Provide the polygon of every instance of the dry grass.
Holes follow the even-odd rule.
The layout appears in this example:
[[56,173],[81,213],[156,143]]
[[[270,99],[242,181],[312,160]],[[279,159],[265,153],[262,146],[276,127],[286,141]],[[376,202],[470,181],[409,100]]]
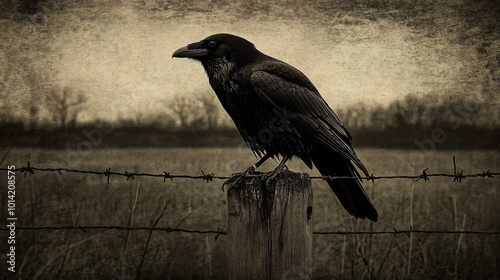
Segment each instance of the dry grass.
[[[122,177],[111,177],[109,186],[104,177],[69,174],[62,175],[38,173],[33,176],[17,176],[17,204],[19,224],[26,226],[98,225],[143,226],[178,227],[192,229],[225,229],[226,199],[221,189],[221,181],[210,182],[178,179],[164,183],[161,179],[145,178],[128,181]],[[183,233],[103,231],[18,231],[18,279],[89,279],[96,278],[121,279],[125,276],[136,276],[140,264],[141,279],[157,278],[182,279],[222,279],[226,278],[225,255],[225,237],[221,236],[216,242],[212,237]],[[404,236],[314,236],[314,275],[316,279],[405,279],[408,272],[412,279],[494,279],[500,277],[500,237],[496,236],[414,234],[411,240]],[[326,184],[317,180],[313,182],[314,196],[314,227],[315,231],[408,229],[411,223],[415,229],[444,230],[500,230],[499,179],[466,179],[461,185],[448,178],[432,178],[430,182],[405,180],[381,180],[365,183],[366,190],[372,196],[381,218],[376,224],[351,218],[340,206]],[[116,149],[91,151],[78,166],[68,166],[68,152],[57,150],[15,149],[10,152],[4,163],[20,167],[30,160],[33,166],[66,167],[97,170],[109,167],[116,171],[163,173],[164,169],[172,174],[201,174],[200,170],[225,175],[244,169],[255,160],[247,148],[196,149],[177,148],[173,149]],[[429,166],[428,173],[453,172],[452,155],[457,156],[458,170],[463,169],[467,173],[499,168],[500,153],[496,151],[455,151],[430,153],[421,159],[420,153],[404,150],[359,149],[357,153],[375,175],[418,174]],[[294,171],[308,172],[307,168],[297,160],[288,165]],[[271,161],[263,169],[271,169],[275,165]],[[1,209],[6,209],[5,200],[1,199]],[[7,191],[2,183],[2,194]],[[410,210],[411,198],[414,206]]]

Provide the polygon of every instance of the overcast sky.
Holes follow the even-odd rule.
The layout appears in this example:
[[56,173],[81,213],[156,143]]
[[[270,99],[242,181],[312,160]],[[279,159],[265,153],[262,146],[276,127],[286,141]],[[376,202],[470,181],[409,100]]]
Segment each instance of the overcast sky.
[[230,33],[241,36],[253,42],[259,50],[294,66],[307,75],[333,109],[346,107],[361,101],[370,104],[383,104],[411,93],[420,94],[449,91],[470,86],[470,65],[478,64],[474,50],[462,45],[450,43],[449,37],[454,31],[453,27],[441,29],[430,37],[429,31],[407,26],[402,22],[386,19],[375,20],[357,19],[339,12],[335,17],[318,20],[306,20],[283,7],[283,12],[292,14],[276,19],[254,15],[243,18],[220,13],[189,12],[181,16],[173,16],[171,11],[139,10],[131,5],[113,5],[109,6],[75,6],[53,14],[48,22],[56,29],[49,26],[50,37],[46,56],[34,67],[41,72],[47,64],[52,64],[51,81],[61,87],[70,86],[84,92],[89,98],[87,109],[79,118],[86,121],[97,118],[113,120],[119,117],[134,117],[139,111],[143,116],[154,115],[165,110],[165,106],[177,95],[213,94],[201,65],[193,60],[171,58],[171,54],[178,48],[216,33]]

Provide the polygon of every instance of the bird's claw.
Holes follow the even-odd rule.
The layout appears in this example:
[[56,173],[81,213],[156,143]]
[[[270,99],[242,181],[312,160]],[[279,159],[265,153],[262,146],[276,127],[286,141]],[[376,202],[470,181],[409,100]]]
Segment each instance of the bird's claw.
[[245,177],[256,173],[256,169],[255,165],[252,165],[244,171],[240,173],[236,173],[232,174],[231,178],[224,182],[222,186],[222,191],[225,192],[224,187],[225,189],[225,185],[230,185],[230,189],[229,187],[228,192],[232,187],[233,186],[240,184]]
[[[253,175],[259,173],[261,173],[256,171],[256,169],[255,165],[252,165],[243,172],[239,173],[234,173],[231,178],[224,182],[222,186],[222,191],[225,192],[225,186],[228,185],[231,187],[227,190],[229,191],[233,186],[241,184],[244,178],[249,175]],[[281,165],[276,168],[273,171],[262,174],[262,176],[261,180],[265,182],[266,184],[267,185],[273,181],[281,172],[288,170],[288,167],[285,165]]]
[[287,169],[289,168],[285,165],[281,166],[279,166],[272,171],[264,174],[262,175],[262,179],[266,184],[267,185],[269,184],[276,179],[276,178],[281,172],[289,170]]

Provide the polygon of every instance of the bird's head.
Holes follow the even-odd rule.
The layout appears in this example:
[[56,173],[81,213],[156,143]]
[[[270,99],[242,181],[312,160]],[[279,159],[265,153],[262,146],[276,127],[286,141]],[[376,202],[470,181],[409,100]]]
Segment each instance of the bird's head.
[[192,43],[184,47],[180,48],[173,53],[172,57],[185,58],[191,58],[200,61],[204,65],[213,61],[221,60],[222,59],[240,66],[242,66],[250,62],[263,53],[258,51],[252,43],[243,38],[229,34],[214,34],[198,42]]

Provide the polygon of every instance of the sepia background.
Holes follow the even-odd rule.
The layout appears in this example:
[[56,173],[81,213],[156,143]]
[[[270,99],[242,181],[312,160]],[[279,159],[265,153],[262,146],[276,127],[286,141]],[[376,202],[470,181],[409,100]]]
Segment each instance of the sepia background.
[[[196,61],[170,58],[176,49],[216,33],[232,33],[252,41],[260,51],[291,64],[306,74],[352,134],[354,149],[370,171],[377,175],[417,175],[427,168],[429,173],[453,173],[453,155],[457,160],[457,168],[467,174],[500,169],[500,5],[492,1],[427,0],[309,1],[290,0],[276,1],[117,1],[5,0],[0,3],[0,167],[30,165],[37,167],[138,172],[202,175],[202,171],[224,176],[247,169],[255,160],[211,90],[202,66]],[[226,199],[220,179],[207,183],[202,180],[143,178],[110,177],[108,185],[104,176],[37,172],[17,177],[17,213],[20,226],[151,226],[209,230],[226,229]],[[226,279],[225,237],[184,233],[99,231],[18,231],[18,279],[132,279],[137,278]],[[315,279],[416,279],[494,279],[500,277],[499,235],[415,235],[407,236],[314,236],[313,266]],[[499,179],[465,179],[460,185],[451,178],[433,178],[429,181],[385,180],[363,183],[379,212],[379,223],[353,219],[344,211],[324,181],[314,181],[314,231],[342,231],[407,229],[500,231]],[[291,170],[318,175],[295,159],[289,166]],[[1,184],[1,213],[7,208],[5,184]],[[276,165],[269,161],[262,170],[270,170]],[[2,239],[2,263],[7,249]],[[0,274],[11,277],[3,267]]]

